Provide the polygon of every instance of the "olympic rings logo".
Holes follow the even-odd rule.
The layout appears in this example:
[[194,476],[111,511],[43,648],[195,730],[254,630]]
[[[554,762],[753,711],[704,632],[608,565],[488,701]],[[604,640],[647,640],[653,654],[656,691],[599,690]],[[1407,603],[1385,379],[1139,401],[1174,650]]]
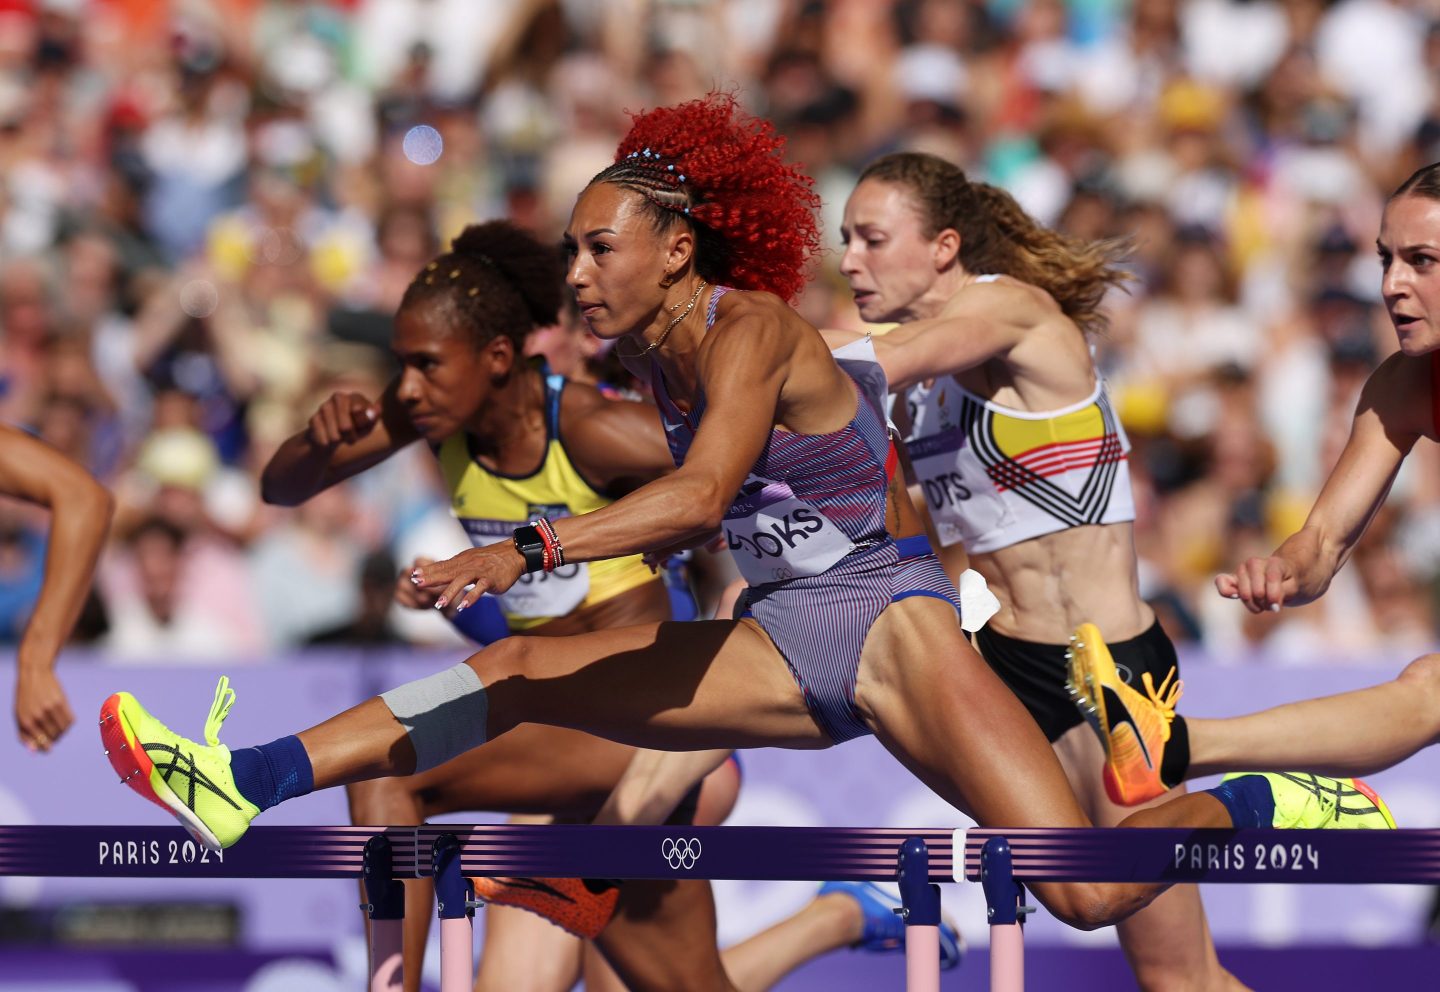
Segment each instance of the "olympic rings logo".
[[672,870],[681,869],[689,870],[695,866],[702,852],[701,841],[697,838],[686,838],[674,839],[666,837],[661,841],[661,854]]

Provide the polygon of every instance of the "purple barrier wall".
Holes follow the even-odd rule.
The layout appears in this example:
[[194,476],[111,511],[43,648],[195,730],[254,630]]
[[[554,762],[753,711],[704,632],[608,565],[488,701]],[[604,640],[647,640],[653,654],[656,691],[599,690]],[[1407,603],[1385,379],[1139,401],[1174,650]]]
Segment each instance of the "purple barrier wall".
[[[108,692],[127,688],[184,734],[200,737],[219,671],[229,673],[239,696],[223,732],[226,743],[244,746],[296,731],[382,688],[453,662],[454,655],[339,655],[297,657],[266,664],[233,663],[223,666],[120,667],[71,657],[62,672],[79,723],[52,755],[25,753],[9,730],[0,733],[0,823],[154,824],[164,815],[120,786],[101,753],[93,717]],[[902,826],[965,826],[966,820],[918,784],[870,738],[826,752],[753,751],[745,754],[746,784],[732,823],[767,825]],[[11,912],[81,903],[191,900],[239,906],[242,944],[254,952],[303,947],[336,949],[340,960],[353,960],[359,932],[358,892],[348,884],[331,882],[38,879],[0,878],[0,906]],[[1207,887],[1205,897],[1217,943],[1269,946],[1316,944],[1367,946],[1417,942],[1431,895],[1428,889],[1396,886],[1316,887],[1274,886]],[[1192,715],[1232,715],[1304,696],[1337,693],[1392,677],[1407,658],[1388,666],[1301,668],[1257,664],[1224,668],[1188,658],[1183,711]],[[716,885],[723,941],[734,941],[784,916],[807,900],[813,887],[806,883],[723,882]],[[1372,779],[1404,827],[1440,827],[1440,756],[1432,750]],[[342,793],[336,791],[291,803],[265,815],[268,824],[336,824],[348,822]],[[944,886],[946,907],[975,946],[985,943],[983,900],[977,886]],[[1083,934],[1066,929],[1041,913],[1027,929],[1032,946],[1113,947],[1111,931]],[[14,684],[9,662],[0,669],[5,686]],[[487,819],[463,814],[454,820]]]

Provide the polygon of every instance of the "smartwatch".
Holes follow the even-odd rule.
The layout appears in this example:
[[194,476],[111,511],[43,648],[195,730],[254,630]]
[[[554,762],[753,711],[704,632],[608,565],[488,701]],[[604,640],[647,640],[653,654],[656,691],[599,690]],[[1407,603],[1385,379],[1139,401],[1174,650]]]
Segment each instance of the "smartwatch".
[[516,528],[513,533],[514,546],[524,559],[526,573],[542,571],[544,569],[545,543],[537,527],[532,524]]

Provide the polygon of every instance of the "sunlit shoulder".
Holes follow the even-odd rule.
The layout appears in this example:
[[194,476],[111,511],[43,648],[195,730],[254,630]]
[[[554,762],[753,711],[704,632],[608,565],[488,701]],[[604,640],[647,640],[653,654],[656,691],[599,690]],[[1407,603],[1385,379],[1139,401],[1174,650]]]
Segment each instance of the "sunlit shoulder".
[[758,348],[772,347],[792,341],[809,330],[809,325],[784,301],[774,294],[762,291],[730,291],[718,301],[715,322],[701,346],[701,356],[718,345]]
[[1430,355],[1412,356],[1396,351],[1382,361],[1371,374],[1363,387],[1356,411],[1357,418],[1370,411],[1376,414],[1389,431],[1437,439],[1431,416],[1432,406],[1430,371]]
[[1061,309],[1053,297],[1044,289],[1009,276],[1001,276],[997,279],[967,284],[953,294],[939,316],[974,318],[983,316],[993,321],[1000,320],[1025,326],[1030,326],[1061,314]]

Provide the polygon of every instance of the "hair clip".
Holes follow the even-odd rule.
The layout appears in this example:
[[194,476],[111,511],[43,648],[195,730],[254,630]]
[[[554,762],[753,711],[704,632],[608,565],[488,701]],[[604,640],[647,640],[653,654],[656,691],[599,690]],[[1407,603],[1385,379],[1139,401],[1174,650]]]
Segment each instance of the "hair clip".
[[471,297],[478,295],[478,287],[471,287],[468,291],[467,295]]
[[686,179],[685,174],[680,174],[677,181],[680,183],[684,183]]
[[426,276],[424,281],[426,285],[434,285],[434,276]]
[[426,271],[435,271],[438,267],[438,261],[431,261],[426,267]]
[[643,151],[643,156],[646,160],[652,157],[651,151],[647,146]]
[[674,165],[672,164],[667,164],[667,171],[673,172],[674,170]]
[[692,212],[689,206],[683,207],[683,213],[688,216]]
[[451,270],[449,274],[449,278],[453,280],[457,278],[460,274],[460,270],[457,268]]

